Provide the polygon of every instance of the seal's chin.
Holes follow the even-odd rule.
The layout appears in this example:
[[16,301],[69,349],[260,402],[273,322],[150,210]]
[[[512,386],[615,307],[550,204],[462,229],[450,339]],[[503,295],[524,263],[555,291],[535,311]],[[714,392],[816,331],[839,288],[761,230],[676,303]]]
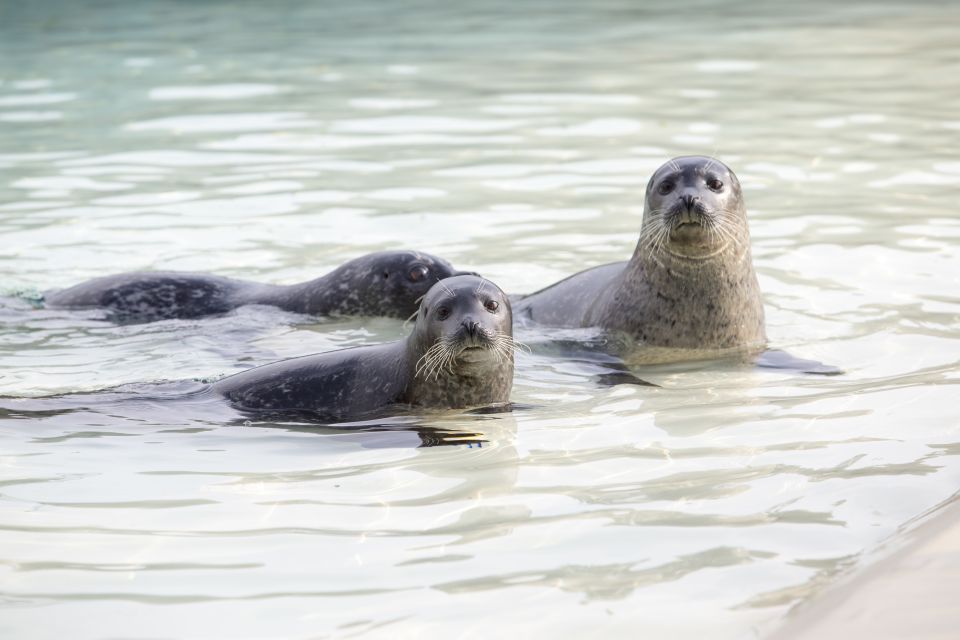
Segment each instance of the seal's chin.
[[690,260],[704,260],[719,255],[725,251],[727,247],[727,243],[712,241],[705,236],[697,239],[686,238],[682,240],[676,240],[671,236],[670,241],[665,247],[668,253],[679,258],[684,258]]
[[708,234],[701,218],[695,221],[681,221],[675,224],[670,234],[671,241],[683,243],[693,243],[705,241]]
[[703,219],[699,218],[695,221],[680,221],[673,226],[669,235],[669,243],[672,249],[682,252],[697,252],[715,249],[713,245],[716,238],[710,233]]

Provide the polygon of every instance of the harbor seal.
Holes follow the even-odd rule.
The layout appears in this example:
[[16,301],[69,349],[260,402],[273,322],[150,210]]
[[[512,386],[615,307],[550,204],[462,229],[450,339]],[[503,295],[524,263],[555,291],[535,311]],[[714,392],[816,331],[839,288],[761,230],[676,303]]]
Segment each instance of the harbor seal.
[[751,256],[748,222],[740,185],[733,171],[716,159],[699,156],[676,157],[657,169],[647,184],[643,217],[638,244],[630,260],[588,269],[513,303],[518,320],[562,327],[598,327],[627,336],[629,341],[659,355],[654,360],[685,359],[731,349],[761,350],[766,342],[763,303]]
[[242,412],[261,415],[304,414],[330,421],[345,421],[380,412],[393,405],[408,405],[430,408],[457,408],[508,403],[512,385],[514,366],[511,306],[507,297],[495,284],[476,276],[456,276],[435,283],[420,304],[413,330],[405,339],[378,345],[362,346],[275,362],[233,375],[215,383],[212,388]]
[[417,310],[417,301],[440,279],[472,273],[457,270],[443,259],[417,251],[385,251],[368,254],[349,261],[325,275],[304,283],[289,285],[271,285],[199,273],[179,272],[134,272],[97,278],[45,296],[45,305],[54,308],[104,308],[112,321],[131,323],[176,318],[194,318],[225,313],[243,305],[256,304],[276,306],[288,311],[316,315],[357,315],[407,318]]

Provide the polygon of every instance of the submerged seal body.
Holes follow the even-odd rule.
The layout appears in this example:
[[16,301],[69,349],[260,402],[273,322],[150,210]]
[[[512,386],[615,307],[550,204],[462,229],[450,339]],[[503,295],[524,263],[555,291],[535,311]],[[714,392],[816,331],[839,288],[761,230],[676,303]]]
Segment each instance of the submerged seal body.
[[508,402],[514,371],[511,307],[508,298],[497,286],[477,276],[457,276],[436,283],[421,302],[413,331],[405,339],[385,344],[357,347],[286,360],[254,368],[226,378],[214,384],[213,389],[241,411],[261,414],[310,413],[325,420],[340,421],[380,412],[392,405],[409,405],[431,408],[459,408]]
[[97,278],[45,296],[45,304],[55,308],[102,308],[107,310],[111,319],[122,322],[144,322],[174,318],[192,318],[225,313],[243,305],[256,304],[276,306],[289,311],[317,315],[356,315],[408,317],[417,310],[417,301],[440,279],[463,274],[443,259],[416,251],[386,251],[368,254],[349,261],[317,279],[294,285],[271,285],[199,273],[177,272],[134,272]]
[[762,348],[766,340],[763,303],[752,261],[746,212],[737,176],[720,161],[707,157],[691,156],[672,159],[658,169],[648,181],[640,239],[630,260],[585,270],[514,303],[516,318],[541,324],[568,327],[598,327],[623,334],[645,347],[707,351],[741,348]]

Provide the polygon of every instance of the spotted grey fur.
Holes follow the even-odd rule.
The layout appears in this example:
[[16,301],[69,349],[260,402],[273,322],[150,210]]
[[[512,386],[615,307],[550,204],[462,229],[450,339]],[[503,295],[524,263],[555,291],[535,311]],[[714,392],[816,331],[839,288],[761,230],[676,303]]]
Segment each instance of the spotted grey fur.
[[144,322],[174,318],[194,318],[225,313],[246,304],[272,305],[293,312],[317,315],[362,315],[406,318],[416,311],[418,301],[437,280],[467,273],[459,271],[443,259],[416,251],[385,251],[368,254],[349,261],[323,276],[304,283],[283,286],[259,283],[199,273],[177,272],[135,272],[97,278],[45,296],[45,305],[56,308],[104,308],[112,320],[119,322]]
[[673,158],[657,170],[648,182],[639,242],[630,260],[586,270],[514,302],[517,319],[540,324],[569,327],[599,327],[625,335],[636,345],[669,350],[711,351],[729,349],[762,348],[766,340],[763,304],[751,256],[748,223],[739,181],[733,171],[716,159],[694,156]]
[[241,411],[261,414],[310,413],[330,421],[343,421],[381,412],[392,405],[408,405],[430,408],[459,408],[507,403],[512,385],[514,367],[511,308],[508,298],[495,284],[476,276],[457,276],[435,283],[419,306],[413,331],[404,339],[389,343],[351,348],[286,360],[254,368],[214,383],[213,389]]

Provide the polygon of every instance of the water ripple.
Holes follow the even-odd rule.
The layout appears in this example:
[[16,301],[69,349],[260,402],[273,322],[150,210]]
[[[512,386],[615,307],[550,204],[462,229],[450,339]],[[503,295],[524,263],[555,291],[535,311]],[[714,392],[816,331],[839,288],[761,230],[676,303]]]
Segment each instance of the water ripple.
[[[152,8],[109,0],[97,6],[20,2],[0,19],[0,273],[0,540],[4,631],[39,638],[131,637],[144,629],[163,637],[463,636],[741,638],[830,582],[928,508],[953,495],[960,477],[960,431],[957,418],[960,228],[956,218],[958,94],[954,77],[957,9],[946,3],[749,3],[737,13],[709,1],[691,13],[659,0],[640,5],[622,0],[410,5],[386,2],[249,4],[161,2]],[[145,269],[195,270],[280,284],[307,281],[364,252],[407,247],[430,251],[493,279],[511,293],[531,292],[586,267],[628,259],[637,241],[647,177],[666,159],[681,154],[714,154],[732,165],[743,185],[771,345],[845,370],[830,379],[724,361],[640,367],[634,373],[659,387],[600,386],[610,362],[578,347],[602,339],[594,332],[516,328],[534,352],[518,356],[512,414],[412,413],[342,428],[250,421],[220,404],[173,400],[219,376],[272,360],[399,338],[407,328],[385,319],[321,319],[248,306],[222,317],[117,327],[97,312],[44,309],[43,293],[107,273]]]

